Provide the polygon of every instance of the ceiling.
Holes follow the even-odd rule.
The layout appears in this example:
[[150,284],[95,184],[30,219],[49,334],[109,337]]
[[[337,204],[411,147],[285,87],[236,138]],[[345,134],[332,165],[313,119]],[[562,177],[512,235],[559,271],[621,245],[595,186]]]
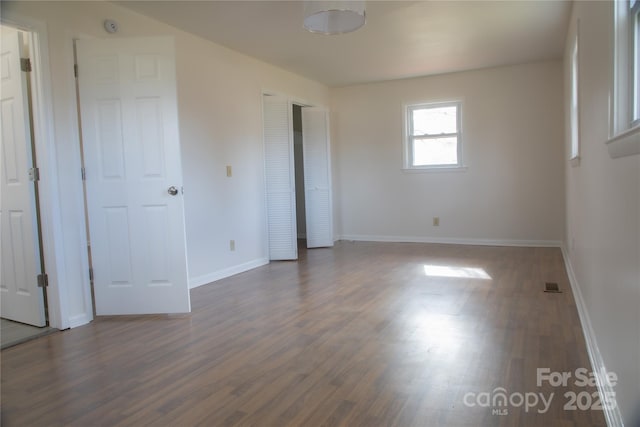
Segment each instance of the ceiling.
[[309,33],[302,28],[303,3],[299,1],[121,1],[120,5],[232,49],[330,86],[339,86],[420,76],[562,58],[571,5],[570,1],[547,0],[465,1],[366,1],[367,24],[362,28],[350,34],[329,36]]

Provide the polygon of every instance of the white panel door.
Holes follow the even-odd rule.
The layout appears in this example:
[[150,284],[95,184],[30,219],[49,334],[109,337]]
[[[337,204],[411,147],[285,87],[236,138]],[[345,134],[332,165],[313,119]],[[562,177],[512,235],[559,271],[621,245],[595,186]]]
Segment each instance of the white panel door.
[[22,34],[14,31],[2,33],[0,58],[1,86],[1,117],[0,184],[0,217],[1,223],[0,278],[1,317],[37,326],[45,326],[45,318],[43,290],[37,286],[37,276],[41,270],[37,226],[34,183],[29,180],[29,169],[33,164],[26,73],[21,71],[20,61],[23,47]]
[[307,245],[308,248],[333,246],[332,200],[331,189],[329,137],[328,136],[328,116],[326,110],[306,107],[302,109],[305,198],[306,226]]
[[175,75],[174,42],[170,36],[145,38],[80,40],[76,42],[83,145],[86,174],[87,203],[94,283],[96,315],[120,314],[176,313],[190,311],[186,255],[184,218]]
[[292,114],[292,106],[288,100],[281,97],[264,95],[263,100],[266,195],[269,248],[269,259],[274,260],[290,260],[297,259],[297,237],[294,162]]

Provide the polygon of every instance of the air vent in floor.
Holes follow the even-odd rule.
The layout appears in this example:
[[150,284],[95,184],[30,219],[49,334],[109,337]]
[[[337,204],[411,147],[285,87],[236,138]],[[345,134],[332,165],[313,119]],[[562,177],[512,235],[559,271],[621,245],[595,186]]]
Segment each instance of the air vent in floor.
[[545,288],[544,292],[551,293],[562,293],[559,288],[558,283],[554,282],[546,282],[545,284]]

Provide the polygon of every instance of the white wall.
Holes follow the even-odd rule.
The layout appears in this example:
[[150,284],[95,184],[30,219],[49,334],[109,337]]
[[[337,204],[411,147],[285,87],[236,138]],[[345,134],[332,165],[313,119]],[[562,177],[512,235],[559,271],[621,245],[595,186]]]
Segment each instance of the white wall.
[[[579,166],[573,167],[565,160],[567,203],[567,249],[570,266],[592,329],[593,349],[601,356],[603,365],[596,368],[615,372],[619,378],[618,385],[614,388],[625,425],[636,426],[640,420],[640,155],[611,159],[605,146],[609,130],[609,92],[611,81],[612,27],[612,2],[574,2],[571,26],[579,19],[579,97],[581,161]],[[566,150],[565,159],[568,157],[570,142],[567,123]],[[565,76],[568,82],[570,69],[566,61]],[[569,55],[568,47],[564,56]]]
[[[80,177],[80,157],[73,71],[73,39],[91,37],[128,37],[158,35],[172,35],[176,39],[177,83],[185,194],[185,205],[188,259],[191,285],[199,285],[267,261],[266,230],[265,226],[262,133],[262,90],[279,92],[318,105],[328,105],[328,89],[322,85],[258,61],[112,4],[103,2],[8,2],[1,3],[3,20],[34,20],[46,23],[53,97],[55,150],[57,158],[59,198],[62,211],[62,246],[66,275],[61,304],[66,307],[66,326],[74,326],[91,320],[86,257],[82,191]],[[108,35],[101,26],[105,18],[115,19],[121,25],[117,35]],[[226,178],[226,165],[233,165],[233,178]],[[229,239],[236,240],[236,252],[229,251]]]
[[[336,193],[338,209],[336,224],[340,237],[350,239],[421,241],[462,241],[483,243],[559,244],[564,234],[563,117],[562,62],[556,61],[412,79],[331,89],[332,125],[335,157],[334,181],[339,183]],[[469,168],[463,172],[406,173],[402,171],[403,104],[443,100],[462,99],[464,163]],[[434,216],[440,217],[440,227],[431,226]]]

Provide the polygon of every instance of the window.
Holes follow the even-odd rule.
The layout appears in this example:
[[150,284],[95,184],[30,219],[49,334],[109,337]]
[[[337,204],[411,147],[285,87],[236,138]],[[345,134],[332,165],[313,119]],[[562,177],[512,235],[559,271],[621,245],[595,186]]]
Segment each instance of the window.
[[579,158],[579,124],[578,77],[578,31],[577,27],[576,30],[571,49],[570,64],[570,92],[570,117],[571,139],[571,146],[570,159],[575,160]]
[[461,155],[461,102],[446,102],[429,104],[411,105],[406,108],[405,169],[454,168],[462,166]]
[[613,2],[615,20],[614,25],[615,32],[614,37],[615,42],[614,53],[614,67],[612,115],[612,125],[611,134],[614,136],[624,132],[640,124],[640,32],[639,28],[640,0],[624,0]]
[[610,108],[610,137],[606,144],[611,158],[625,157],[631,155],[640,154],[640,0],[622,0],[612,2],[614,10],[614,38],[613,73]]

